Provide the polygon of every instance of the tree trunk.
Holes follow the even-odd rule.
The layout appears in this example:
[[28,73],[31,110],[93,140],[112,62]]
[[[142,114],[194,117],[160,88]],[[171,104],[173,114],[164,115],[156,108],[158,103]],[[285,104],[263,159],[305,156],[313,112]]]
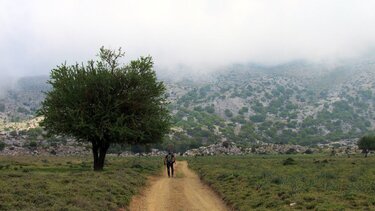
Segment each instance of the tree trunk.
[[100,142],[98,143],[93,141],[92,143],[92,147],[94,160],[94,171],[102,171],[104,167],[105,159],[107,151],[110,145],[109,144],[104,142],[105,143]]

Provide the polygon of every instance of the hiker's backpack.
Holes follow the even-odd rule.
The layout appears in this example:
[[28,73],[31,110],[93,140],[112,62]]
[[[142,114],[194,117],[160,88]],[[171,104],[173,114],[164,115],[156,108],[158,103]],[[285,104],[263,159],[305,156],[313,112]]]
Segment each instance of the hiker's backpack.
[[173,161],[173,155],[172,154],[168,154],[166,157],[166,159],[168,163],[172,163]]

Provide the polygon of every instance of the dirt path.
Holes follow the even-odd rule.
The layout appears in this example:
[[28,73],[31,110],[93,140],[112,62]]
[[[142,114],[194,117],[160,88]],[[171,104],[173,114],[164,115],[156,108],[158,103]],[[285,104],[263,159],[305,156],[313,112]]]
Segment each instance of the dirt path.
[[151,184],[141,195],[134,197],[131,203],[130,208],[131,211],[147,210],[148,211],[176,210],[178,211],[182,210],[186,211],[199,210],[213,210],[217,211],[224,210],[229,210],[226,206],[210,188],[203,184],[195,173],[189,169],[186,161],[181,161],[176,163],[175,168],[175,178],[168,178],[166,173],[161,177],[151,179]]

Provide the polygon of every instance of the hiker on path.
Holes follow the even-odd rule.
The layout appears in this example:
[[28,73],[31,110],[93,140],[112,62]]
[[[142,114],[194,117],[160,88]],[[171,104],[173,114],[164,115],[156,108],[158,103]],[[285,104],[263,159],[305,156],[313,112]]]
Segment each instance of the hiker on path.
[[165,156],[164,161],[164,165],[168,166],[167,167],[168,178],[169,177],[171,176],[171,173],[173,178],[174,174],[174,169],[173,165],[175,162],[175,157],[173,153],[171,152],[170,152]]

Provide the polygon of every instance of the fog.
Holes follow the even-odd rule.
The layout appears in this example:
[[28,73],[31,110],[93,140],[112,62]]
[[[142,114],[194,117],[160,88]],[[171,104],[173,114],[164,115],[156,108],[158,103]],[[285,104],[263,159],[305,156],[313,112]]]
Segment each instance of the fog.
[[183,71],[206,72],[235,63],[257,63],[267,65],[274,65],[295,60],[322,61],[339,61],[364,55],[375,48],[375,1],[369,0],[261,0],[257,1],[245,0],[192,0],[186,1],[164,0],[153,1],[137,0],[133,1],[55,0],[0,0],[0,68],[2,81],[9,77],[16,77],[24,75],[46,74],[57,65],[65,61],[69,63],[80,62],[94,58],[101,46],[112,48],[123,47],[126,53],[126,61],[142,55],[153,55],[157,68],[174,72]]

